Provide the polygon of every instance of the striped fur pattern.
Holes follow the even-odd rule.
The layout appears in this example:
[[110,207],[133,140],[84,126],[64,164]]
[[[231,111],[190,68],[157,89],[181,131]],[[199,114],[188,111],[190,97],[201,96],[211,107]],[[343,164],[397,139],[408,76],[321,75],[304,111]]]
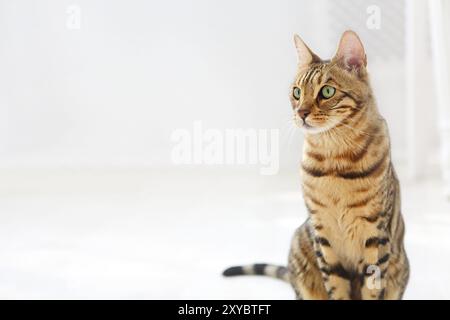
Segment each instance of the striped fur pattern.
[[227,269],[222,274],[227,277],[243,275],[259,275],[266,276],[282,280],[288,282],[290,282],[288,271],[286,267],[261,263],[259,264],[254,264],[242,266],[237,266],[231,267]]
[[[389,133],[386,123],[379,113],[371,89],[366,67],[366,56],[361,42],[354,32],[348,31],[343,34],[335,55],[330,61],[323,61],[310,50],[299,37],[294,37],[299,59],[298,72],[290,93],[295,123],[305,131],[305,137],[301,173],[302,187],[308,218],[296,232],[292,240],[288,263],[288,277],[298,299],[401,299],[409,279],[409,265],[403,242],[405,228],[401,212],[399,183],[391,161]],[[331,86],[336,89],[333,96],[326,98],[321,94],[323,86]]]
[[[356,34],[351,31],[344,33],[335,56],[331,61],[322,61],[296,36],[296,45],[299,55],[299,70],[293,86],[301,89],[302,95],[299,99],[291,98],[296,123],[305,130],[305,140],[301,170],[303,193],[309,217],[303,226],[299,228],[293,239],[289,263],[290,279],[298,297],[309,299],[401,299],[409,277],[409,266],[403,243],[405,227],[400,210],[400,193],[399,184],[390,157],[390,145],[388,129],[385,121],[379,113],[371,89],[366,68],[366,56],[361,42]],[[331,98],[321,98],[319,90],[327,85],[337,89]],[[304,109],[308,110],[306,118],[301,116]]]

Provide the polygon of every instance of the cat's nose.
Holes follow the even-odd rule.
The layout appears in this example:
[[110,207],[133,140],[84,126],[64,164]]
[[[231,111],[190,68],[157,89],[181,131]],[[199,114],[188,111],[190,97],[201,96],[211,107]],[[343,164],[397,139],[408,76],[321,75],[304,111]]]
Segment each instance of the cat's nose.
[[298,110],[298,114],[304,121],[307,117],[311,112],[309,109],[300,109]]

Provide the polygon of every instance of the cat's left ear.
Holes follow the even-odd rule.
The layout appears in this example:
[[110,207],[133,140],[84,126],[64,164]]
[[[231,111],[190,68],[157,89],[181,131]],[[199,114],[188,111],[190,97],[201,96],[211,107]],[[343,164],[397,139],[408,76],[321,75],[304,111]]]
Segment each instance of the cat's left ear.
[[350,71],[353,69],[359,70],[360,69],[367,66],[367,60],[364,48],[362,43],[360,39],[356,33],[349,30],[344,32],[339,43],[337,51],[333,59],[335,61],[344,68]]

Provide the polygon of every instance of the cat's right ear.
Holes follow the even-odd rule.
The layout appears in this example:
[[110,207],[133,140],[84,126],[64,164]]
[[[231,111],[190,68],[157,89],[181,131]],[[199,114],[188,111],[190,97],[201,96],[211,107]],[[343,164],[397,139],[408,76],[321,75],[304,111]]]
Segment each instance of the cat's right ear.
[[335,61],[345,69],[349,71],[354,69],[359,70],[367,66],[367,59],[363,45],[360,39],[356,33],[350,30],[346,30],[343,34],[339,43],[337,51],[333,59]]
[[294,41],[297,52],[298,58],[298,63],[299,67],[303,67],[308,65],[314,62],[320,62],[321,60],[318,56],[313,53],[309,48],[297,34],[295,34],[294,37]]

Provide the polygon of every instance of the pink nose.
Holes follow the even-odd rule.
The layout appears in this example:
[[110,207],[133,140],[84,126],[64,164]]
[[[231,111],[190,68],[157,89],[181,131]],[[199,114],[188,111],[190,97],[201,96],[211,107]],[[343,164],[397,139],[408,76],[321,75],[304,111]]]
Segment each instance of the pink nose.
[[302,109],[298,110],[298,114],[304,121],[310,113],[311,113],[309,109]]

